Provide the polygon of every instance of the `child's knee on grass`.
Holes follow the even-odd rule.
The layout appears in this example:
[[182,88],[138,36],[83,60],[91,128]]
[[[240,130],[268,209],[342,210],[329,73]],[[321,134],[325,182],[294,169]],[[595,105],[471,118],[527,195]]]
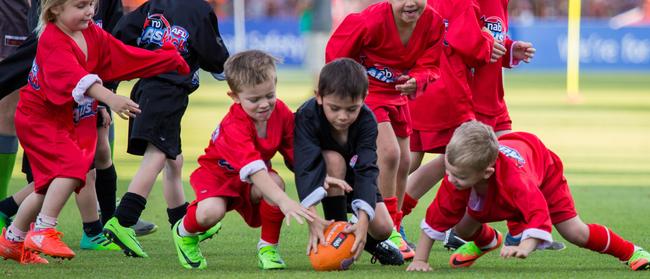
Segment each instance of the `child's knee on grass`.
[[198,203],[196,213],[196,219],[199,224],[200,225],[205,228],[209,228],[213,226],[223,219],[225,215],[227,206],[227,202],[224,198],[218,197],[214,197],[203,200]]

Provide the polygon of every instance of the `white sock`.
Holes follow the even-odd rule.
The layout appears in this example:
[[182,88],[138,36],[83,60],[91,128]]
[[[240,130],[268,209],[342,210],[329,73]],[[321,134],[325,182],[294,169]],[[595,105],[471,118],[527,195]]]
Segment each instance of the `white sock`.
[[185,229],[183,221],[184,217],[183,216],[183,220],[182,218],[178,227],[178,235],[182,237],[189,236],[194,236],[200,234],[198,233],[193,233],[189,232]]
[[258,251],[262,248],[268,246],[277,246],[277,242],[276,244],[270,243],[261,239],[260,239],[257,245],[257,249]]
[[487,245],[482,247],[478,247],[482,250],[484,250],[492,248],[496,246],[497,244],[497,239],[498,235],[495,234],[495,236],[492,241]]
[[42,214],[39,213],[38,218],[37,216],[34,228],[35,231],[38,231],[50,228],[55,228],[57,225],[57,218],[52,217]]
[[25,239],[27,232],[22,231],[16,227],[12,224],[11,224],[6,231],[5,238],[6,239],[13,242],[23,242]]

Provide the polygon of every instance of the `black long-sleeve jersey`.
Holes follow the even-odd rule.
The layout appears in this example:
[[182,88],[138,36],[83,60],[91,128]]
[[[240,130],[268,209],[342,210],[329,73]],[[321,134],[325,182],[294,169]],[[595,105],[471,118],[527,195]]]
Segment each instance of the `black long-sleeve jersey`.
[[199,82],[197,70],[200,68],[213,73],[222,73],[223,65],[229,55],[228,51],[222,40],[218,27],[217,18],[212,9],[204,0],[152,0],[145,3],[129,14],[124,16],[118,23],[113,32],[114,36],[126,44],[152,50],[158,49],[166,42],[172,42],[188,64],[192,73],[188,75],[181,75],[174,73],[168,73],[141,80],[141,82],[150,82],[163,81],[186,88],[191,92],[198,88]]
[[351,194],[351,207],[355,212],[360,209],[366,211],[371,220],[374,216],[374,210],[377,200],[378,193],[377,182],[378,173],[376,148],[377,130],[377,122],[371,110],[364,105],[356,121],[349,127],[347,143],[342,145],[335,140],[331,132],[332,128],[325,116],[322,108],[313,97],[301,106],[295,114],[294,157],[294,168],[296,184],[302,205],[308,207],[318,203],[326,194],[323,184],[326,176],[326,166],[322,154],[322,150],[331,150],[340,153],[347,163],[346,181],[354,188]]

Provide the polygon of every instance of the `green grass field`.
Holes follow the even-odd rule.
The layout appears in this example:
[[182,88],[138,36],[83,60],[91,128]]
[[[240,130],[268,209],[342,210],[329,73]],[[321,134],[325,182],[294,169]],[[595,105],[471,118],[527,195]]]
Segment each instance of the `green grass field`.
[[[578,211],[585,221],[605,224],[638,245],[650,248],[650,222],[647,217],[650,210],[650,80],[646,74],[587,74],[582,79],[582,104],[570,104],[564,92],[564,76],[559,74],[515,73],[506,76],[506,95],[515,129],[534,132],[563,159]],[[260,231],[248,228],[236,213],[226,215],[224,228],[218,236],[202,245],[202,250],[208,261],[208,269],[204,271],[186,271],[178,264],[170,234],[161,187],[157,185],[150,197],[143,218],[156,222],[160,228],[158,232],[140,239],[151,259],[126,258],[121,252],[89,252],[79,250],[81,223],[74,201],[70,202],[61,215],[59,228],[66,234],[64,239],[78,254],[74,260],[62,262],[52,260],[48,266],[22,266],[10,261],[0,262],[0,277],[58,278],[111,277],[127,278],[156,277],[214,278],[219,277],[251,277],[256,276],[291,278],[345,276],[381,278],[442,276],[451,278],[504,277],[564,278],[575,277],[602,278],[647,277],[648,273],[633,273],[614,258],[571,246],[560,252],[538,251],[526,260],[501,260],[496,253],[488,254],[468,270],[451,270],[447,264],[449,253],[436,243],[430,259],[434,272],[429,274],[411,274],[404,271],[405,267],[385,267],[369,264],[370,256],[366,253],[347,273],[314,273],[305,254],[308,227],[295,224],[283,228],[281,251],[289,266],[286,271],[262,272],[257,269],[255,250]],[[191,95],[189,107],[182,124],[183,147],[185,159],[184,175],[185,189],[188,200],[193,199],[194,195],[188,182],[189,174],[197,167],[196,158],[202,153],[214,128],[227,111],[230,101],[226,95],[225,83],[218,83],[205,77],[200,89]],[[139,165],[140,157],[126,155],[126,121],[116,120],[115,163],[119,177],[118,196],[122,195]],[[296,72],[284,71],[279,73],[278,96],[294,109],[312,94],[307,76]],[[433,194],[429,193],[404,223],[411,238],[419,234],[418,225]],[[276,157],[275,165],[285,179],[288,194],[297,197],[292,175]],[[14,192],[24,185],[24,178],[17,163],[9,192]],[[127,97],[131,84],[124,84],[119,92]],[[500,222],[497,226],[504,233],[504,225]]]

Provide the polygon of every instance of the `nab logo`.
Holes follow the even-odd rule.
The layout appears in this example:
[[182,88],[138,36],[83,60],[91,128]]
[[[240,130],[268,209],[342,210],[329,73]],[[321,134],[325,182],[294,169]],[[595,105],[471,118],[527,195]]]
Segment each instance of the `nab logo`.
[[353,169],[356,164],[358,160],[358,155],[354,155],[350,160],[349,164],[350,168],[351,166]]
[[336,249],[338,249],[342,244],[347,237],[348,236],[342,233],[339,233],[333,241],[332,241],[331,245]]
[[395,81],[395,76],[396,76],[389,68],[385,67],[381,69],[377,68],[379,67],[372,67],[368,68],[367,71],[368,75],[376,79],[386,83],[394,83]]
[[447,40],[446,39],[446,34],[448,30],[449,24],[449,20],[447,19],[443,19],[444,29],[445,31],[443,35],[443,45],[445,46],[449,46],[449,44]]
[[500,145],[499,148],[499,152],[500,152],[506,156],[513,159],[517,162],[517,166],[520,168],[524,166],[526,162],[525,161],[518,151],[514,149],[504,145]]
[[34,58],[31,69],[28,76],[28,82],[31,87],[36,90],[40,90],[40,86],[39,84],[37,74],[38,76],[39,67]]
[[90,98],[84,98],[84,101],[80,104],[79,104],[74,108],[73,115],[73,120],[75,124],[77,124],[83,119],[95,115],[96,113],[93,109],[93,107],[94,99]]
[[220,131],[220,125],[217,125],[217,126],[213,132],[211,136],[211,141],[214,142],[216,141],[219,135]]
[[100,19],[99,19],[95,21],[95,23],[98,27],[103,28],[103,21]]
[[502,21],[501,18],[495,16],[487,17],[486,19],[485,15],[482,19],[484,23],[484,25],[492,34],[495,40],[500,41],[504,41],[506,34],[505,26]]

